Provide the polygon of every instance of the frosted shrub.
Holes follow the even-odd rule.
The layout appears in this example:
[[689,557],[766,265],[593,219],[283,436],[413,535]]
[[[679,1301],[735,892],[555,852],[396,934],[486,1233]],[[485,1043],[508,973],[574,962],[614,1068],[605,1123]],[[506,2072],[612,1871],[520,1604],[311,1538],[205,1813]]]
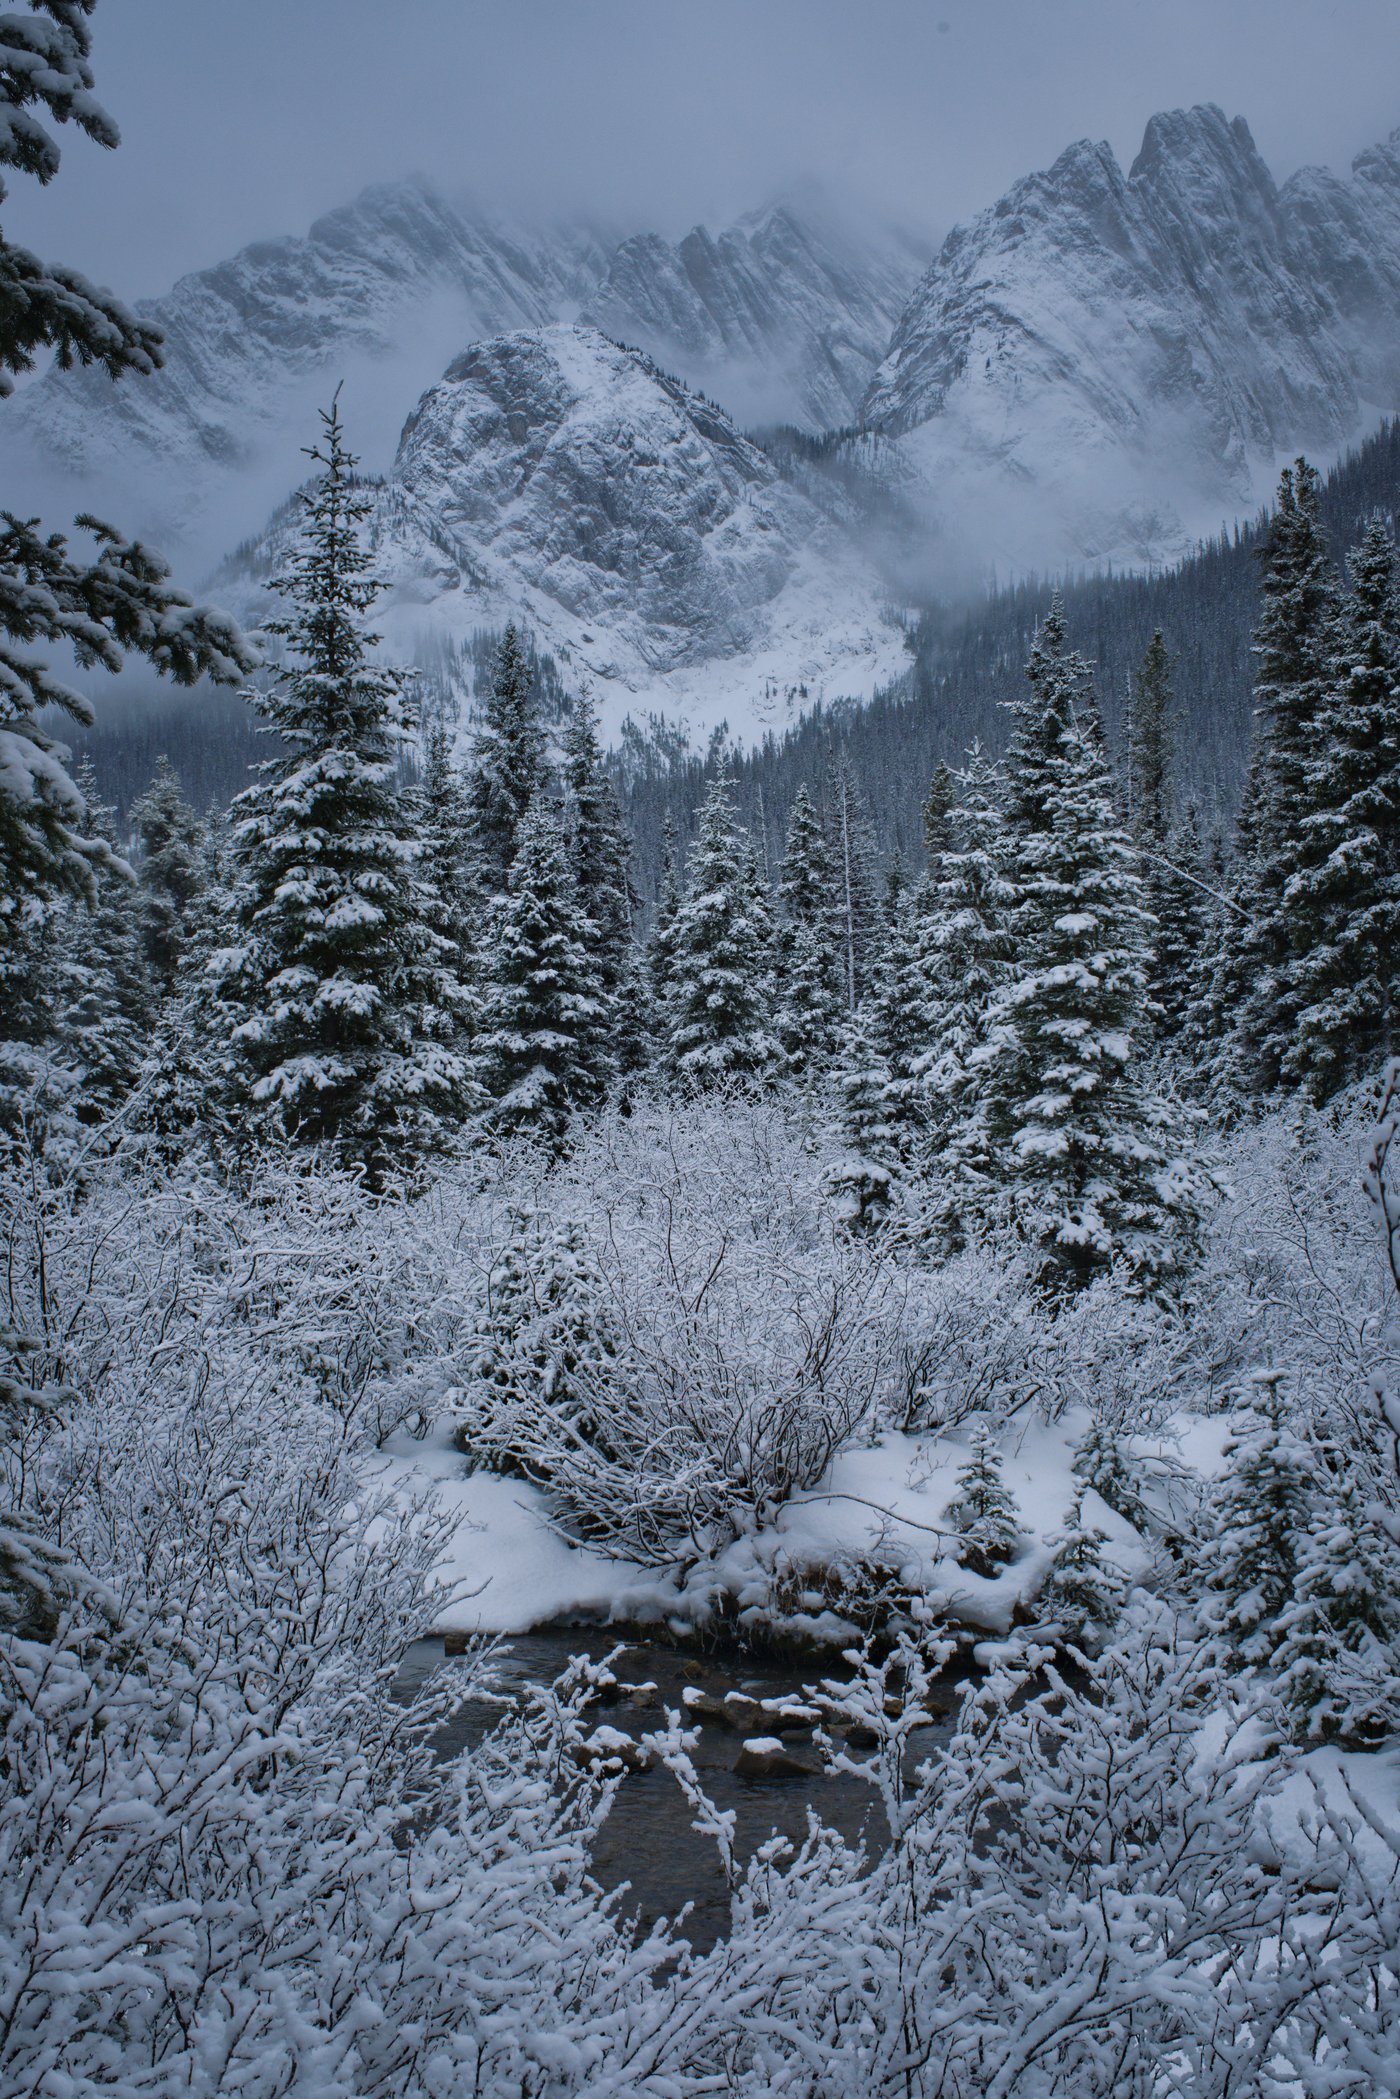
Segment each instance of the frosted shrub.
[[[489,1373],[464,1389],[461,1436],[470,1448],[509,1450],[522,1471],[549,1486],[562,1524],[618,1556],[656,1565],[689,1560],[767,1522],[791,1493],[819,1483],[837,1451],[868,1422],[903,1418],[922,1358],[921,1271],[841,1229],[821,1197],[821,1165],[777,1104],[738,1096],[692,1102],[680,1111],[647,1103],[597,1124],[532,1197],[542,1217],[531,1234],[508,1220],[498,1270],[534,1258],[533,1282],[511,1284],[516,1303],[530,1299],[530,1317],[517,1322],[504,1369],[499,1331],[482,1336]],[[589,1336],[571,1332],[565,1369],[557,1333],[560,1247],[567,1240],[569,1266],[587,1270],[594,1309]]]

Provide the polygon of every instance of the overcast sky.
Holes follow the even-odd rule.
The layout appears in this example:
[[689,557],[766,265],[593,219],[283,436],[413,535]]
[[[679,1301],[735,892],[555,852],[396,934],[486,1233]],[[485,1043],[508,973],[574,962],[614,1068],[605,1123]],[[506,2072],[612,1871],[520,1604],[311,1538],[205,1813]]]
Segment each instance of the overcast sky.
[[944,231],[1079,137],[1107,138],[1127,164],[1153,110],[1209,99],[1246,118],[1277,176],[1309,160],[1344,168],[1358,149],[1400,124],[1400,0],[103,0],[93,20],[98,91],[124,132],[114,156],[74,138],[47,193],[16,177],[5,230],[135,298],[258,237],[296,230],[367,183],[421,171],[449,190],[530,214],[597,212],[626,230],[679,231],[700,217],[719,222],[808,177],[920,227]]

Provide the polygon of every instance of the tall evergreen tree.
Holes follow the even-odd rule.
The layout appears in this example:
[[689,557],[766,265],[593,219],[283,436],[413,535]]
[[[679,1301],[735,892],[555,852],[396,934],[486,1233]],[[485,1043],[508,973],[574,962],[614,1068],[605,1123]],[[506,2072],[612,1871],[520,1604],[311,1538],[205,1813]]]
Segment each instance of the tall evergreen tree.
[[[425,737],[419,794],[418,835],[421,880],[432,898],[435,927],[445,942],[450,969],[469,994],[473,992],[479,968],[483,905],[476,878],[477,871],[471,810],[466,780],[453,759],[451,735],[439,718]],[[473,999],[464,1008],[464,1032],[471,1035]]]
[[1292,919],[1295,878],[1312,848],[1317,781],[1313,761],[1333,675],[1337,590],[1318,510],[1318,475],[1302,458],[1282,476],[1275,511],[1263,548],[1263,610],[1256,636],[1255,736],[1232,890],[1237,905],[1225,928],[1229,945],[1220,970],[1216,1004],[1223,1009],[1231,1040],[1223,1071],[1257,1096],[1277,1092],[1285,1082],[1284,1065],[1298,1025],[1302,1000],[1289,962],[1296,942]]
[[821,1077],[836,1057],[847,1012],[844,979],[837,939],[837,915],[834,906],[835,872],[817,811],[803,785],[793,804],[778,886],[780,917],[777,937],[778,999],[775,1024],[789,1073],[803,1083]]
[[669,817],[664,826],[661,877],[656,909],[646,957],[647,978],[650,995],[654,1051],[665,1062],[671,1029],[676,927],[681,908],[681,893],[677,866],[675,825]]
[[166,757],[160,757],[151,785],[132,807],[131,818],[139,846],[140,914],[147,956],[156,986],[163,997],[172,993],[184,956],[188,921],[198,897],[202,873],[203,824],[183,796],[179,776]]
[[[204,676],[232,683],[257,661],[230,621],[192,606],[153,551],[88,515],[76,521],[93,546],[90,555],[75,553],[62,534],[42,532],[38,520],[0,512],[0,1022],[0,1034],[42,1058],[45,1047],[32,1035],[44,1001],[34,996],[34,959],[44,949],[43,924],[65,897],[92,897],[95,877],[111,865],[108,846],[92,832],[52,719],[57,714],[87,725],[93,718],[89,700],[55,673],[43,652],[55,647],[82,667],[118,671],[130,651],[146,657],[159,672],[188,687]],[[94,0],[32,0],[29,9],[0,18],[0,165],[48,185],[59,171],[60,148],[52,128],[68,123],[104,149],[117,146],[119,132],[93,93],[90,16]],[[163,361],[159,332],[81,274],[55,266],[0,236],[0,399],[14,391],[11,375],[30,371],[39,352],[52,348],[60,366],[101,365],[112,379],[155,372]]]
[[1270,1665],[1282,1641],[1284,1614],[1293,1597],[1303,1539],[1316,1512],[1316,1456],[1289,1426],[1279,1375],[1267,1372],[1257,1379],[1250,1406],[1226,1448],[1227,1467],[1216,1484],[1211,1503],[1212,1531],[1204,1555],[1204,1621],[1235,1664]]
[[514,622],[505,631],[494,667],[491,687],[477,728],[469,772],[468,792],[479,887],[487,898],[505,895],[516,854],[519,832],[528,806],[543,787],[545,774],[545,737],[538,718],[534,681],[526,649]]
[[574,700],[564,736],[563,777],[570,860],[580,910],[595,930],[591,949],[601,1016],[595,1059],[600,1074],[625,1074],[639,1069],[647,1053],[641,1012],[639,959],[634,928],[639,900],[631,877],[631,850],[617,789],[604,764],[591,697],[583,693]]
[[1199,1186],[1173,1142],[1164,1110],[1149,1093],[1135,1065],[1135,1039],[1143,1027],[1148,923],[1136,853],[1119,814],[1085,664],[1066,649],[1062,608],[1056,600],[1033,648],[1007,764],[1008,803],[1015,834],[1011,930],[1015,962],[994,998],[968,1111],[982,1126],[964,1136],[964,1149],[982,1152],[1020,1230],[1042,1248],[1044,1284],[1056,1290],[1079,1285],[1117,1259],[1147,1284],[1166,1278],[1181,1262],[1194,1224]]
[[894,1212],[901,1134],[891,1119],[889,1109],[889,1069],[867,1026],[868,1001],[848,1023],[835,1076],[841,1150],[827,1177],[827,1188],[839,1217],[849,1229],[869,1233],[886,1223]]
[[1290,951],[1281,971],[1297,1026],[1279,1061],[1281,1078],[1323,1103],[1351,1081],[1380,1069],[1400,1044],[1396,996],[1400,967],[1400,595],[1396,588],[1394,544],[1387,523],[1377,517],[1350,558],[1351,590],[1337,623],[1335,673],[1319,713],[1305,770],[1307,813],[1298,842],[1299,864],[1286,895]]
[[1400,1690],[1394,1655],[1400,1636],[1400,1607],[1394,1549],[1366,1514],[1354,1477],[1348,1472],[1322,1501],[1298,1540],[1291,1598],[1279,1615],[1273,1665],[1279,1674],[1279,1692],[1300,1742],[1338,1741],[1349,1747],[1374,1746],[1394,1725]]
[[700,812],[698,836],[688,858],[685,894],[675,921],[670,980],[669,1064],[681,1082],[703,1088],[728,1079],[752,1080],[772,1073],[781,1055],[772,1027],[771,922],[759,892],[747,842],[737,823],[728,773],[722,770],[715,778]]
[[275,586],[291,609],[268,626],[285,644],[286,658],[272,684],[252,701],[285,747],[236,802],[235,853],[241,881],[235,942],[213,964],[215,987],[245,1013],[236,1031],[237,1087],[250,1118],[266,1113],[300,1142],[330,1142],[344,1159],[363,1164],[371,1187],[413,1171],[426,1153],[442,1145],[471,1104],[468,1067],[453,1045],[463,995],[419,875],[409,801],[396,788],[395,769],[412,727],[405,673],[376,663],[364,619],[380,590],[358,532],[370,504],[356,484],[336,405],[323,416],[324,444],[309,451],[320,475],[301,499],[301,530]]
[[95,896],[67,912],[59,937],[57,1031],[64,1065],[78,1082],[71,1108],[78,1123],[96,1126],[110,1121],[137,1083],[155,1017],[157,998],[142,938],[136,882],[116,853],[116,812],[98,801],[94,770],[86,762],[78,767],[75,780],[86,804],[91,832],[110,847],[113,859],[98,877]]
[[487,1115],[491,1127],[506,1134],[530,1136],[550,1148],[559,1146],[572,1113],[597,1101],[601,1088],[596,1049],[601,1016],[597,971],[592,958],[593,928],[581,911],[564,836],[542,798],[528,808],[521,825],[507,895],[495,906],[485,976],[480,1044],[481,1068],[492,1103]]
[[1159,628],[1153,635],[1132,688],[1128,753],[1129,821],[1145,853],[1162,849],[1171,826],[1172,716],[1171,665],[1163,634]]
[[1005,980],[1011,954],[1011,916],[1015,898],[1011,867],[1012,848],[1004,806],[1005,782],[1000,768],[975,744],[962,771],[945,773],[938,789],[941,809],[937,831],[929,830],[932,859],[913,960],[914,1031],[920,1046],[912,1065],[930,1141],[938,1153],[959,1117],[959,1102],[972,1080],[972,1061],[986,1038],[991,1003]]
[[1213,930],[1221,907],[1213,894],[1195,808],[1189,805],[1167,835],[1164,851],[1152,871],[1151,900],[1156,922],[1151,987],[1158,1037],[1177,1068],[1193,1074],[1203,1061],[1207,1050],[1199,1028],[1197,1010],[1219,943]]
[[871,829],[864,801],[856,785],[848,756],[843,751],[832,764],[828,778],[829,836],[835,868],[838,930],[848,1012],[853,1013],[869,986],[879,953],[879,913]]

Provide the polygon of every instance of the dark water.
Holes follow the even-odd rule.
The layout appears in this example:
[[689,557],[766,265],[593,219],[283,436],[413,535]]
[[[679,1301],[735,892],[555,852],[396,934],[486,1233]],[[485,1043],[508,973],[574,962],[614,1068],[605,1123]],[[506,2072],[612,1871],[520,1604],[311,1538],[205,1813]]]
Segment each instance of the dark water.
[[[648,1925],[660,1916],[675,1919],[687,1902],[693,1906],[684,1933],[697,1946],[709,1946],[728,1926],[728,1896],[713,1844],[692,1828],[689,1806],[669,1772],[656,1768],[625,1775],[594,1854],[594,1874],[607,1889],[629,1884],[622,1907]],[[824,1776],[808,1736],[788,1736],[791,1753],[812,1766],[811,1776],[739,1776],[735,1768],[744,1737],[722,1724],[703,1723],[692,1756],[702,1784],[719,1809],[734,1811],[736,1852],[746,1860],[775,1830],[799,1843],[805,1835],[809,1802],[823,1822],[877,1854],[887,1837],[882,1808],[876,1791],[854,1778]],[[798,1700],[806,1684],[846,1673],[838,1658],[789,1666],[737,1650],[695,1656],[666,1647],[628,1646],[612,1665],[621,1683],[656,1683],[655,1704],[645,1709],[607,1701],[590,1710],[587,1722],[636,1736],[663,1725],[665,1707],[682,1710],[684,1689],[693,1685],[720,1698],[733,1689],[757,1698]],[[494,1657],[497,1690],[507,1694],[555,1680],[578,1654],[601,1660],[619,1644],[606,1630],[571,1628],[518,1636]],[[467,1704],[442,1738],[445,1754],[477,1741],[500,1710],[482,1701]],[[439,1639],[417,1642],[406,1657],[398,1688],[406,1695],[444,1662],[443,1642]],[[951,1714],[917,1730],[914,1761],[928,1755],[951,1732]]]

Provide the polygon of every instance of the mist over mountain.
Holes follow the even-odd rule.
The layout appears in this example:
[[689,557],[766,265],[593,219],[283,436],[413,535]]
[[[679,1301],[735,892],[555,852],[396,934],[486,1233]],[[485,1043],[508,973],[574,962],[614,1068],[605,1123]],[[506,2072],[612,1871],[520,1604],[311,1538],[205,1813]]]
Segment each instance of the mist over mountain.
[[1243,121],[1207,104],[1154,117],[1126,175],[1107,144],[1081,141],[950,235],[907,306],[860,413],[863,430],[884,442],[890,473],[918,491],[936,540],[926,557],[930,581],[973,551],[1006,573],[1076,561],[1144,565],[1178,557],[1222,522],[1249,512],[1271,491],[1280,458],[1302,449],[1328,460],[1400,401],[1400,133],[1356,158],[1350,181],[1310,168],[1277,186]]
[[1333,460],[1400,402],[1400,134],[1358,156],[1348,178],[1309,168],[1276,184],[1243,120],[1204,105],[1154,117],[1126,174],[1107,145],[1081,141],[950,235],[920,278],[916,238],[808,193],[677,239],[586,222],[510,226],[416,181],[371,189],[300,236],[262,242],[181,281],[147,309],[166,332],[167,366],[156,378],[116,388],[100,372],[51,372],[24,388],[10,411],[35,487],[101,510],[107,495],[194,574],[248,540],[255,551],[219,577],[247,610],[280,543],[276,520],[334,385],[365,470],[385,477],[372,529],[393,592],[386,616],[396,645],[418,653],[521,614],[569,674],[595,683],[610,730],[656,713],[702,742],[719,722],[744,737],[790,722],[817,699],[866,698],[906,670],[898,629],[929,603],[976,597],[989,581],[1084,566],[1147,568],[1180,558],[1223,522],[1253,515],[1294,451]]

